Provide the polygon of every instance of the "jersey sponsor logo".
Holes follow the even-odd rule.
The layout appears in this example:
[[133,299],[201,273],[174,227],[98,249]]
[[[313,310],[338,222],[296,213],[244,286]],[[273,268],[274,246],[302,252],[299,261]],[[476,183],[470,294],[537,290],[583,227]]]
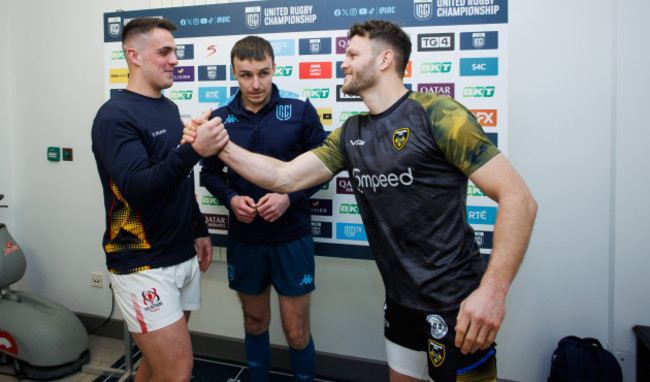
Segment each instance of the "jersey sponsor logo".
[[192,44],[181,44],[177,46],[175,50],[175,54],[178,60],[187,60],[194,59],[194,45]]
[[417,91],[423,93],[431,93],[436,94],[445,95],[449,97],[454,98],[455,92],[455,83],[426,83],[424,84],[418,84]]
[[282,121],[286,121],[290,119],[292,115],[292,105],[288,104],[290,105],[277,105],[276,108],[276,116],[278,120]]
[[487,31],[485,32],[460,32],[460,50],[493,49],[498,49],[498,31]]
[[414,180],[411,166],[407,170],[399,174],[394,173],[382,174],[363,174],[358,168],[354,168],[352,174],[352,178],[355,182],[358,191],[362,193],[366,190],[372,189],[372,192],[376,192],[377,188],[397,187],[401,185],[410,186]]
[[328,79],[332,78],[332,62],[300,62],[299,65],[299,79]]
[[350,144],[353,146],[361,146],[365,145],[365,141],[361,140],[362,139],[358,139],[356,140],[350,140]]
[[362,224],[344,223],[336,223],[336,238],[342,240],[363,241],[367,241],[367,236],[364,228]]
[[430,332],[432,337],[436,339],[442,339],[446,335],[448,331],[448,327],[446,323],[442,317],[438,315],[433,314],[426,317],[426,319],[429,324],[431,328]]
[[421,21],[425,21],[432,17],[432,0],[414,0],[414,15],[417,19]]
[[402,128],[397,130],[396,130],[393,135],[392,140],[393,145],[397,150],[401,150],[405,145],[407,142],[409,138],[409,128]]
[[470,224],[475,224],[494,225],[497,212],[497,207],[470,206],[466,206],[466,210],[468,222]]
[[318,238],[332,238],[332,223],[330,222],[312,221],[311,224],[313,237]]
[[472,109],[469,111],[474,114],[479,124],[484,127],[495,127],[497,124],[497,109]]
[[333,203],[332,200],[326,199],[310,199],[310,213],[313,215],[332,216]]
[[194,74],[194,66],[176,66],[173,71],[173,82],[193,82],[195,77]]
[[488,57],[484,58],[460,58],[460,76],[494,76],[498,75],[498,57]]
[[228,230],[229,225],[228,222],[228,215],[207,214],[203,214],[205,219],[206,224],[208,229]]
[[455,47],[454,33],[436,33],[432,34],[418,34],[418,51],[453,51]]
[[444,363],[445,357],[445,347],[444,345],[430,339],[428,341],[428,350],[429,358],[431,362],[434,367],[439,367]]

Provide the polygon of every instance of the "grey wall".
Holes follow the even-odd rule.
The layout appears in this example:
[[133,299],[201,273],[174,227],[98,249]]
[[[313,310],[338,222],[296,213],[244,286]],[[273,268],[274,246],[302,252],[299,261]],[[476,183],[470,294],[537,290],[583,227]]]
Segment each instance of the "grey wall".
[[[645,64],[650,56],[640,25],[644,25],[643,15],[650,14],[650,4],[645,0],[511,1],[509,7],[508,75],[509,79],[509,156],[539,201],[538,217],[528,253],[509,294],[506,319],[498,337],[499,377],[519,381],[544,381],[548,372],[551,352],[560,338],[569,334],[596,337],[620,356],[627,381],[634,381],[634,339],[630,327],[635,324],[650,325],[650,278],[645,275],[650,266],[644,238],[649,231],[647,194],[650,186],[643,167],[650,155],[645,147],[650,135],[644,112],[650,80]],[[9,194],[10,210],[0,210],[2,220],[11,222],[11,231],[29,257],[28,271],[18,287],[46,295],[78,312],[106,316],[110,307],[110,290],[90,288],[90,271],[106,272],[100,242],[103,214],[100,188],[90,147],[89,130],[96,110],[104,100],[103,78],[102,12],[148,8],[151,1],[65,1],[25,0],[0,2],[0,73],[4,73],[0,106],[0,193]],[[317,350],[384,361],[382,330],[382,283],[372,262],[318,257],[317,262],[317,287],[312,306],[314,336]],[[203,278],[203,309],[192,316],[191,330],[240,338],[243,334],[238,300],[227,287],[225,266],[214,262]],[[47,145],[74,147],[76,161],[54,164],[45,161]],[[284,344],[275,305],[271,337],[273,343]]]

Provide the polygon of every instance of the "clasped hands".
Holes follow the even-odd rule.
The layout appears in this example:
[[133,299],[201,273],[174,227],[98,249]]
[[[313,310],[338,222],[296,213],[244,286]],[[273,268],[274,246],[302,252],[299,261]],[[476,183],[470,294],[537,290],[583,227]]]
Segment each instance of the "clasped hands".
[[208,121],[212,111],[210,109],[198,117],[193,118],[184,124],[183,137],[180,144],[190,143],[195,151],[202,157],[208,157],[214,155],[218,155],[228,142],[229,138],[220,117],[216,117]]

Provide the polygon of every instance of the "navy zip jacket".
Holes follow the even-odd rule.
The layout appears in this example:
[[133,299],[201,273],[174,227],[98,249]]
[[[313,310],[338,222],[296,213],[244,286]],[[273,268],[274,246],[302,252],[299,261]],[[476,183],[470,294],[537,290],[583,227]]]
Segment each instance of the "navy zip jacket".
[[[288,161],[313,148],[320,146],[326,136],[317,112],[308,100],[304,101],[295,98],[296,94],[281,92],[273,85],[272,94],[268,103],[255,114],[244,108],[240,91],[235,95],[230,103],[214,111],[211,117],[220,116],[228,132],[230,140],[250,151]],[[310,196],[320,189],[322,185],[289,194],[290,205],[284,215],[271,224],[258,216],[249,224],[239,222],[231,210],[229,221],[229,235],[238,240],[250,243],[273,243],[291,241],[311,233]],[[231,199],[236,195],[249,196],[256,202],[264,195],[271,192],[254,185],[230,169],[224,170],[224,163],[214,156],[203,160],[201,175],[203,185],[216,197],[229,208]],[[294,98],[286,97],[293,94]]]

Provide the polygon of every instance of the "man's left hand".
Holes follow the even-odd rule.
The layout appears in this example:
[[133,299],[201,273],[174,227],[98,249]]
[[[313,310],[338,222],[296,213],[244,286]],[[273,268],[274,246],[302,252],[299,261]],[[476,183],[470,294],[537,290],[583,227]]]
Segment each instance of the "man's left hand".
[[459,348],[463,354],[473,353],[480,349],[483,350],[491,346],[495,339],[505,315],[505,294],[496,293],[483,285],[477,289],[461,303],[459,312],[457,317],[455,346]]

